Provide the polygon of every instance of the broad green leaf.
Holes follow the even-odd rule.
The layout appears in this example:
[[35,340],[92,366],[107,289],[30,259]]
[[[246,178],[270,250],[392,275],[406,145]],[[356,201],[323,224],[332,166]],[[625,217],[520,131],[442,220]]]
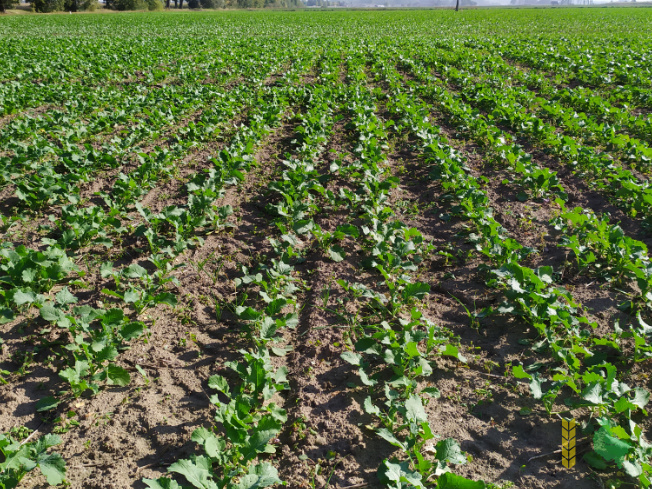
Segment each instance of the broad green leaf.
[[403,489],[408,489],[413,487],[419,489],[426,489],[421,480],[421,474],[420,474],[409,469],[409,462],[392,462],[385,460],[378,470],[378,477],[380,482],[392,488]]
[[642,388],[637,387],[633,389],[635,394],[631,402],[637,406],[641,409],[644,409],[649,402],[650,398],[650,393],[646,390]]
[[225,441],[220,439],[213,433],[205,428],[201,427],[192,432],[191,440],[203,446],[206,453],[209,457],[216,458],[220,456],[224,446],[225,446]]
[[154,301],[158,304],[166,304],[170,306],[174,307],[178,304],[177,298],[174,294],[167,292],[166,293],[162,293],[157,295],[154,297]]
[[224,393],[228,396],[230,392],[230,389],[227,380],[223,377],[218,375],[214,375],[209,378],[208,382],[208,386],[212,389],[214,389]]
[[64,287],[59,293],[57,293],[55,297],[58,304],[63,305],[73,304],[78,302],[78,298],[71,293],[68,289],[68,287]]
[[126,324],[120,329],[120,334],[124,339],[128,341],[137,338],[142,335],[145,326],[143,322],[138,321],[134,321]]
[[275,451],[274,447],[268,445],[268,442],[277,436],[282,426],[280,423],[271,416],[265,416],[262,419],[254,429],[248,441],[248,446],[242,448],[242,454],[245,460],[249,460],[255,458],[258,453],[274,453]]
[[522,379],[532,379],[532,376],[524,370],[523,366],[519,365],[517,365],[512,367],[512,372],[515,378]]
[[107,383],[110,385],[116,385],[122,387],[128,385],[130,381],[130,375],[124,368],[114,365],[110,365],[107,369]]
[[371,414],[378,416],[382,413],[381,412],[379,408],[373,404],[372,398],[368,396],[365,400],[364,403],[364,409],[366,413]]
[[127,304],[135,303],[140,300],[141,296],[141,291],[132,288],[127,291],[124,294],[123,298],[124,302],[129,303]]
[[103,362],[115,359],[119,354],[117,348],[111,345],[103,348],[99,351],[95,357],[95,361],[99,364]]
[[486,489],[488,485],[483,481],[474,481],[452,473],[448,472],[439,477],[437,480],[437,489]]
[[417,424],[428,420],[427,414],[426,414],[420,397],[416,394],[412,394],[405,403],[406,413],[406,417],[408,421],[413,422]]
[[441,346],[439,350],[440,354],[446,356],[450,356],[458,359],[461,363],[466,363],[466,359],[459,351],[458,347],[449,343],[448,344]]
[[13,301],[17,306],[21,306],[25,304],[29,304],[33,303],[37,301],[37,294],[32,291],[27,291],[27,292],[20,290],[16,290],[13,295]]
[[142,479],[142,482],[150,489],[184,489],[184,486],[179,485],[177,482],[172,479],[162,477],[156,480],[148,479]]
[[257,320],[261,315],[261,313],[255,310],[251,307],[237,306],[235,311],[237,316],[241,319],[247,321]]
[[235,487],[235,489],[255,489],[268,487],[277,484],[281,484],[282,482],[278,477],[278,473],[276,468],[267,462],[264,462],[250,467],[247,475],[243,476]]
[[599,455],[596,452],[592,451],[584,454],[583,459],[592,467],[601,470],[607,469],[608,465],[604,458]]
[[178,461],[172,464],[168,469],[169,472],[173,472],[182,475],[197,489],[217,489],[217,485],[211,480],[211,471],[212,465],[209,458],[198,456],[191,460],[187,459]]
[[54,322],[60,321],[66,317],[65,313],[59,309],[55,308],[52,304],[47,304],[40,308],[40,313],[41,317],[47,321]]
[[340,355],[342,359],[351,364],[356,366],[360,366],[362,358],[363,357],[359,354],[349,351],[345,351]]
[[641,466],[638,462],[626,460],[622,462],[622,467],[629,477],[638,478],[642,474],[643,470]]
[[122,273],[124,277],[129,278],[142,278],[147,276],[147,271],[141,266],[137,264],[133,264],[124,269]]
[[422,300],[425,296],[430,290],[430,285],[425,283],[417,282],[418,283],[407,284],[402,293],[405,300],[413,297]]
[[588,402],[597,405],[602,404],[603,401],[602,394],[603,391],[601,383],[592,383],[587,386],[582,392],[581,397]]
[[43,412],[51,410],[56,408],[60,404],[60,400],[52,396],[48,396],[48,397],[40,399],[36,404],[36,410],[39,412]]
[[351,224],[344,224],[346,225],[341,225],[337,226],[336,231],[353,237],[357,239],[360,235],[359,229],[355,226]]
[[58,453],[53,453],[51,454],[44,454],[37,459],[38,466],[41,471],[50,485],[60,485],[64,480],[66,472],[66,465],[64,459]]
[[406,451],[407,449],[406,445],[399,440],[393,433],[386,428],[379,428],[376,432],[380,437],[384,439],[392,445],[402,449],[402,450]]
[[441,461],[453,464],[465,464],[467,460],[458,442],[454,438],[449,438],[436,443],[436,458]]
[[346,256],[346,254],[342,247],[335,245],[337,246],[332,246],[328,248],[328,253],[331,259],[335,262],[340,262],[344,260]]
[[595,434],[593,439],[594,447],[594,451],[608,461],[614,461],[621,467],[624,458],[628,453],[631,445],[611,435],[605,427],[601,427]]

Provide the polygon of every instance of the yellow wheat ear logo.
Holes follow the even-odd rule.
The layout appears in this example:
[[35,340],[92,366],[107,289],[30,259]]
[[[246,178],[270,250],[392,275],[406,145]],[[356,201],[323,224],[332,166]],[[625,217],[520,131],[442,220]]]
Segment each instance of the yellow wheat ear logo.
[[571,468],[575,466],[576,460],[575,453],[576,455],[576,423],[575,419],[562,419],[562,463],[564,467]]

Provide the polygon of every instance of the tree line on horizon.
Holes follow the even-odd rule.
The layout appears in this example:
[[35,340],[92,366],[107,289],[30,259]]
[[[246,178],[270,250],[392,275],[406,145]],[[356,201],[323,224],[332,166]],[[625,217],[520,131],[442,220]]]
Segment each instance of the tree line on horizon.
[[[152,11],[175,8],[181,10],[184,6],[184,1],[189,9],[252,8],[296,8],[305,6],[301,0],[105,0],[105,8],[122,11],[129,10],[148,10]],[[31,0],[32,11],[43,13],[62,11],[70,12],[93,11],[98,8],[98,0]],[[0,13],[4,13],[19,4],[19,0],[0,0]],[[328,6],[334,3],[327,0],[309,0],[309,5]]]

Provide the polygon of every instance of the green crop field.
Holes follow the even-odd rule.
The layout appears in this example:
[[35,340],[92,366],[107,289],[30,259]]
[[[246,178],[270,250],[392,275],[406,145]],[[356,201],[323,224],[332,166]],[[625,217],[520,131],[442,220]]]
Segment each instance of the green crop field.
[[56,486],[99,489],[408,488],[470,489],[650,487],[652,476],[652,424],[647,412],[652,386],[652,185],[652,11],[643,7],[448,11],[255,11],[1,16],[0,29],[0,488]]

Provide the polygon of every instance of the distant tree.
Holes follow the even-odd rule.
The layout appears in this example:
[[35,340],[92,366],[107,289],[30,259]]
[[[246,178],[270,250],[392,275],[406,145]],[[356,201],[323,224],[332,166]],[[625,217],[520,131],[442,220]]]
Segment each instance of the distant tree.
[[221,8],[225,7],[224,0],[199,0],[200,3],[202,8],[209,9],[214,9]]
[[50,12],[63,11],[65,7],[65,0],[33,0],[32,5],[33,9],[37,12],[46,13]]
[[64,0],[64,10],[72,12],[84,11],[90,9],[95,0]]
[[237,0],[237,6],[240,8],[263,8],[264,6],[264,0]]
[[0,13],[5,13],[7,9],[10,9],[19,3],[17,0],[0,0]]
[[106,0],[106,8],[119,11],[136,10],[160,10],[164,7],[160,0]]
[[[300,0],[265,0],[264,7],[283,8],[294,8],[303,7],[306,5]],[[317,0],[312,0],[315,1]]]

